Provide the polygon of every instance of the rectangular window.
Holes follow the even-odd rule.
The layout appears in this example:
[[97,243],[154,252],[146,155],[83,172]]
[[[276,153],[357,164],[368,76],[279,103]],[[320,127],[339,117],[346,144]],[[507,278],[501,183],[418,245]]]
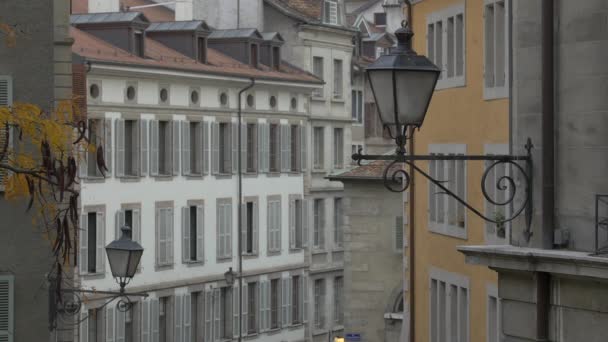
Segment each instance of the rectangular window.
[[169,329],[168,322],[169,301],[169,297],[160,297],[159,300],[159,307],[158,326],[159,342],[168,342],[172,340],[171,329]]
[[314,226],[313,230],[314,234],[313,241],[313,248],[321,250],[325,249],[325,199],[314,199],[313,218],[313,222]]
[[250,49],[251,52],[250,57],[250,65],[255,68],[259,67],[258,66],[258,45],[256,44],[251,44]]
[[465,82],[464,72],[465,68],[465,48],[464,5],[457,5],[438,12],[433,13],[427,17],[427,55],[442,71],[437,86],[438,89],[459,86],[463,86]]
[[269,150],[269,168],[270,172],[280,172],[280,129],[278,124],[270,124],[269,129],[269,145],[270,143]]
[[173,174],[173,140],[172,123],[169,121],[158,121],[158,174],[166,176]]
[[268,213],[267,217],[268,235],[268,252],[281,252],[281,202],[280,198],[276,199],[268,199]]
[[[314,57],[313,58],[313,74],[318,78],[322,80],[324,79],[324,61],[323,57],[320,57],[316,56]],[[315,89],[313,92],[313,96],[318,97],[323,97],[323,89],[321,88],[319,89]]]
[[257,172],[258,160],[258,129],[256,123],[249,123],[246,125],[247,135],[247,145],[246,152],[247,150],[246,163],[246,173],[253,173]]
[[293,201],[293,213],[294,217],[292,218],[293,222],[289,223],[294,225],[293,232],[293,238],[292,236],[293,244],[292,248],[298,249],[303,247],[303,202],[300,198]]
[[313,130],[314,136],[314,166],[313,164],[314,169],[319,170],[324,169],[324,127],[314,127],[314,132]]
[[219,308],[219,327],[220,331],[218,333],[222,340],[227,339],[231,339],[233,334],[231,329],[232,321],[232,310],[231,312],[233,296],[232,293],[232,288],[228,287],[223,287],[220,289]]
[[374,13],[374,24],[377,26],[385,26],[387,21],[387,17],[386,13],[381,12],[379,13]]
[[343,202],[342,198],[334,198],[334,215],[333,219],[334,227],[334,242],[336,247],[343,247],[343,214],[344,216],[343,207]]
[[167,266],[173,264],[173,208],[169,207],[165,207],[163,208],[157,208],[156,219],[157,234],[156,238],[157,252],[157,266]]
[[258,241],[257,240],[257,203],[252,201],[247,201],[244,206],[245,207],[245,211],[243,219],[245,227],[244,228],[244,232],[243,246],[245,254],[256,254]]
[[139,168],[137,163],[139,154],[138,148],[139,144],[139,128],[140,126],[136,120],[124,120],[124,174],[128,176],[139,176]]
[[86,177],[102,177],[102,174],[98,167],[97,158],[97,148],[101,146],[105,151],[105,144],[104,133],[105,129],[104,120],[100,119],[88,119],[88,134],[89,141],[94,148],[88,148],[86,155],[87,164],[87,168]]
[[96,215],[95,211],[87,214],[88,226],[88,258],[89,262],[88,269],[88,273],[96,273],[97,269],[96,268],[96,254],[97,238]]
[[[456,237],[462,238],[466,238],[466,225],[465,210],[464,206],[453,197],[446,194],[435,184],[429,183],[429,227],[431,231]],[[466,170],[465,161],[457,160],[445,161],[447,160],[434,160],[429,162],[429,174],[435,179],[445,180],[443,185],[461,198],[466,199]],[[429,149],[431,155],[445,156],[463,155],[467,152],[464,145],[431,145]]]
[[338,6],[339,6],[338,2],[334,0],[324,0],[324,2],[323,23],[333,25],[339,25],[340,23]]
[[80,243],[80,274],[92,274],[103,273],[105,269],[105,215],[103,211],[90,211],[84,213],[81,218]]
[[500,299],[495,294],[489,294],[487,298],[488,302],[487,303],[487,342],[499,342],[501,334],[500,315]]
[[352,120],[360,124],[364,123],[363,122],[363,92],[360,90],[352,90],[351,107],[351,112]]
[[203,63],[203,64],[207,63],[207,48],[206,50],[207,45],[204,37],[198,37],[197,40],[198,53],[197,56],[198,62]]
[[136,31],[134,34],[134,55],[138,56],[139,57],[144,57],[145,53],[144,42],[144,33],[140,31]]
[[281,62],[280,47],[273,47],[272,50],[272,54],[273,67],[275,70],[279,70],[280,68]]
[[[102,337],[103,331],[104,318],[103,309],[89,309],[87,313],[86,322],[86,328],[89,330],[81,332],[89,337],[87,342],[92,342],[103,341]],[[85,328],[83,326],[84,321],[81,325],[81,328]]]
[[220,123],[219,126],[219,172],[222,174],[228,174],[232,172],[232,146],[231,142],[232,136],[231,127],[231,123]]
[[257,317],[258,299],[257,294],[259,293],[257,283],[253,282],[249,282],[251,283],[247,283],[247,292],[248,290],[247,299],[247,320],[248,318],[247,326],[247,330],[248,334],[253,334],[257,333],[258,327]]
[[291,299],[292,306],[291,308],[292,312],[291,313],[292,325],[298,324],[302,322],[301,311],[302,303],[300,302],[302,298],[301,280],[301,276],[293,276],[291,282],[292,288],[291,293],[292,298]]
[[325,298],[326,292],[324,279],[316,279],[314,282],[314,328],[317,330],[321,330],[325,329],[326,308],[325,303]]
[[130,310],[129,310],[124,313],[125,323],[125,328],[124,330],[125,342],[134,342],[135,340],[134,319],[133,315],[134,311],[133,308],[139,304],[135,303],[134,302],[134,307]]
[[201,176],[203,173],[203,140],[202,122],[192,121],[182,121],[182,131],[181,135],[182,141],[182,167],[183,175],[190,176]]
[[333,144],[334,166],[335,169],[339,169],[343,168],[344,164],[344,132],[343,128],[334,128],[334,140]]
[[203,248],[204,226],[203,228],[204,220],[203,205],[190,205],[182,209],[182,235],[183,239],[182,242],[183,262],[200,262],[204,260]]
[[291,125],[289,129],[290,129],[290,143],[289,141],[290,149],[290,168],[289,168],[291,172],[299,172],[301,168],[301,151],[300,146],[301,142],[300,131],[300,125]]
[[504,0],[491,0],[486,2],[484,9],[484,82],[484,96],[489,99],[507,96],[506,86],[507,74],[507,62],[508,58],[507,49],[507,13]]
[[334,78],[333,80],[334,92],[333,94],[334,98],[342,98],[343,94],[343,64],[342,60],[338,59],[334,59]]
[[232,257],[232,208],[232,204],[231,199],[217,199],[217,214],[216,218],[217,224],[217,244],[216,246],[218,259],[226,259]]
[[344,283],[343,282],[343,277],[335,277],[334,280],[334,325],[341,326],[344,324],[343,298],[344,295],[343,290]]
[[461,341],[468,341],[469,335],[469,306],[468,279],[462,276],[442,271],[432,270],[430,280],[430,332],[431,342],[439,342],[448,341],[448,337]]
[[280,306],[279,299],[279,291],[280,279],[272,279],[270,282],[270,329],[279,329],[279,310]]

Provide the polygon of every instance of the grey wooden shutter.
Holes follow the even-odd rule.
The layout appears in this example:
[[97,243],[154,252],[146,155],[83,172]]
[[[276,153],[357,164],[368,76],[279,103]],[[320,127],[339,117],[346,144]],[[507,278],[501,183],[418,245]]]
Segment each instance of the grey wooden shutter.
[[183,342],[192,342],[193,338],[192,337],[192,298],[190,293],[188,293],[183,296]]
[[287,135],[288,125],[282,124],[281,123],[279,131],[280,137],[278,140],[279,147],[276,151],[280,151],[280,168],[281,172],[288,172],[288,165],[289,161],[287,157],[287,144],[288,146]]
[[[247,156],[248,152],[247,147],[247,141],[248,137],[247,130],[247,125],[248,124],[244,123],[241,126],[241,168],[242,172],[246,172],[247,170]],[[255,151],[251,151],[252,154]]]
[[[88,342],[89,327],[88,326],[89,316],[85,313],[81,312],[79,316],[80,322],[79,337],[78,342]],[[12,330],[9,334],[8,330],[1,330],[4,328],[0,328],[0,341],[7,342],[13,342],[12,335]],[[0,311],[2,311],[2,305],[0,302]],[[1,327],[5,323],[0,323]],[[0,316],[4,317],[2,312]],[[3,286],[0,284],[0,288]],[[0,294],[0,298],[4,298],[1,296]],[[1,279],[0,283],[1,284]]]
[[254,201],[253,204],[253,250],[254,254],[257,254],[259,250],[259,206],[258,201]]
[[291,249],[292,249],[296,248],[296,231],[295,227],[296,225],[295,218],[296,220],[295,209],[295,200],[293,199],[289,199],[289,244]]
[[241,242],[241,254],[245,254],[247,250],[247,212],[246,207],[247,209],[247,203],[243,203],[239,205],[242,215],[241,225],[240,230],[242,244]]
[[272,208],[271,201],[267,199],[267,213],[266,217],[267,241],[267,251],[270,251],[269,252],[273,250],[273,212]]
[[123,209],[119,210],[115,213],[115,232],[114,239],[119,239],[121,236],[121,229],[125,224],[125,213]]
[[96,246],[96,273],[104,273],[105,269],[104,264],[105,266],[105,216],[103,212],[97,212],[96,217],[96,240],[97,245]]
[[265,287],[265,283],[264,281],[260,281],[258,287],[258,300],[259,304],[257,314],[259,325],[259,332],[261,332],[265,331],[265,292],[264,294]]
[[80,241],[80,273],[84,274],[88,273],[88,216],[85,214],[81,216],[80,226],[81,228],[79,232],[80,236],[79,242]]
[[398,251],[402,251],[404,246],[404,225],[403,216],[398,216],[396,217],[395,230],[395,249]]
[[281,308],[280,321],[281,321],[280,325],[284,327],[288,325],[287,322],[287,304],[288,298],[287,300],[288,291],[287,287],[288,283],[286,278],[282,278],[281,281]]
[[209,148],[210,148],[209,139],[210,139],[209,132],[209,123],[205,121],[201,123],[202,131],[201,135],[202,139],[202,170],[203,174],[208,174],[210,167],[209,168],[210,162],[209,157],[210,153]]
[[169,208],[169,212],[168,217],[168,224],[166,225],[167,229],[166,233],[167,239],[167,243],[168,253],[167,253],[169,260],[167,262],[172,263],[174,259],[173,250],[174,252],[174,210],[173,208]]
[[106,174],[107,176],[111,175],[112,171],[112,119],[105,119],[104,122],[104,161],[107,168]]
[[309,288],[308,283],[309,283],[307,274],[302,276],[303,282],[302,288],[303,296],[303,306],[302,304],[303,311],[302,318],[304,323],[308,323],[308,302],[309,302],[308,298]]
[[115,140],[116,146],[115,150],[116,152],[116,163],[115,167],[116,177],[124,177],[125,153],[125,123],[124,119],[115,119]]
[[287,302],[286,317],[286,321],[285,325],[289,326],[290,324],[291,326],[292,319],[291,315],[292,311],[292,292],[291,294],[292,288],[292,283],[291,285],[292,280],[291,277],[289,277],[284,279],[286,283],[286,287],[287,293],[286,298]]
[[141,315],[141,342],[151,342],[150,335],[150,300],[145,300],[141,302],[142,306]]
[[159,302],[158,298],[154,298],[151,302],[150,320],[151,322],[150,327],[151,325],[151,341],[154,342],[158,342],[159,340]]
[[196,253],[196,261],[204,261],[204,207],[201,205],[197,206],[196,227],[196,234],[197,232],[196,240],[196,244],[197,248]]
[[238,287],[236,284],[232,289],[232,322],[233,336],[234,338],[238,338],[239,334],[239,322],[238,324],[239,316],[239,306],[238,302],[239,298],[238,291]]
[[231,164],[232,172],[233,174],[237,173],[238,159],[239,155],[238,154],[238,123],[234,122],[231,125],[231,147],[232,151],[231,160]]
[[105,310],[105,338],[106,342],[113,342],[114,340],[115,334],[114,323],[114,315],[115,311],[113,307],[106,307]]
[[248,299],[248,284],[244,282],[243,286],[242,295],[242,332],[243,336],[247,335],[248,329],[248,305],[247,307]]
[[132,236],[134,240],[141,244],[141,211],[138,209],[133,209],[132,212],[133,228],[132,226],[133,232]]
[[224,211],[223,206],[220,202],[217,202],[216,209],[216,237],[217,235],[216,242],[216,258],[221,259],[225,253],[224,248],[224,229],[223,225],[225,224],[223,216]]
[[115,341],[118,342],[125,342],[125,312],[122,311],[117,308],[115,311],[116,320],[114,321],[116,322],[115,327],[116,336]]
[[180,152],[179,121],[171,121],[172,131],[172,149],[173,171],[173,175],[179,175],[180,169]]
[[190,212],[189,207],[182,207],[182,262],[186,262],[190,261],[190,239],[195,237],[190,237]]
[[148,120],[141,119],[140,122],[140,151],[139,149],[140,157],[140,175],[143,176],[147,175],[148,171]]
[[182,175],[186,176],[191,174],[191,169],[190,150],[194,146],[190,146],[190,123],[187,121],[181,121],[181,132],[182,150],[181,148],[182,156]]
[[307,248],[308,244],[310,227],[310,212],[311,214],[310,205],[310,200],[308,199],[303,199],[302,202],[302,246]]
[[0,341],[5,342],[12,342],[14,339],[14,312],[15,308],[14,301],[14,275],[0,275]]
[[164,243],[163,245],[161,239],[162,239],[161,234],[162,216],[161,212],[162,213],[160,208],[156,208],[155,211],[155,241],[156,246],[155,250],[156,254],[156,265],[161,265],[161,246],[164,247]]
[[319,214],[319,223],[320,227],[319,232],[319,245],[321,249],[325,249],[325,243],[326,225],[325,210],[326,202],[324,199],[321,203],[323,204],[318,208],[320,209]]
[[257,151],[258,159],[258,164],[257,168],[260,173],[266,172],[264,166],[264,123],[258,123],[257,128],[257,145],[258,153]]
[[205,297],[204,304],[205,311],[204,318],[204,341],[212,341],[213,337],[213,297],[211,289],[204,292]]
[[182,342],[183,340],[183,296],[181,295],[175,295],[174,298],[174,320],[174,341],[178,342]]
[[214,340],[219,340],[221,331],[220,329],[221,317],[220,308],[221,310],[220,301],[220,290],[219,288],[215,288],[214,290],[213,288],[213,330],[212,328]]
[[212,174],[219,174],[220,169],[219,146],[219,123],[213,121],[211,128],[211,138],[212,160]]
[[302,171],[306,171],[308,167],[308,155],[307,150],[308,152],[307,139],[307,127],[305,123],[304,125],[300,126],[300,130],[301,134],[300,133],[301,141],[300,147],[301,149],[301,169]]
[[291,165],[292,160],[291,155],[292,151],[291,150],[291,126],[289,125],[285,125],[285,132],[286,136],[285,140],[286,142],[284,146],[285,148],[285,160],[286,158],[285,164],[286,172],[291,172],[292,168],[294,168],[298,165]]
[[150,176],[157,176],[159,173],[159,120],[151,120],[150,123]]

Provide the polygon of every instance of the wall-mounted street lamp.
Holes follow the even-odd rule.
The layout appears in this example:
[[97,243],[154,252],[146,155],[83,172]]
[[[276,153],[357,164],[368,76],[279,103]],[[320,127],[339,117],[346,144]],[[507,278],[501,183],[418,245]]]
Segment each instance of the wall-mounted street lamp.
[[226,284],[229,286],[227,287],[231,287],[234,285],[237,274],[233,270],[231,266],[229,269],[229,270],[224,273]]
[[[120,287],[119,291],[103,291],[67,288],[61,287],[60,292],[70,294],[67,298],[61,301],[62,306],[51,310],[51,331],[56,327],[56,315],[60,314],[68,317],[78,315],[81,311],[83,302],[82,295],[87,294],[102,296],[106,301],[102,306],[97,308],[103,308],[118,299],[117,310],[125,312],[132,308],[132,303],[130,297],[147,297],[148,293],[127,293],[125,289],[136,273],[139,264],[144,250],[142,246],[131,238],[132,234],[132,229],[128,226],[124,226],[120,229],[122,233],[120,238],[113,241],[105,247],[112,275]],[[51,282],[50,294],[53,299],[58,285],[58,280],[54,278]],[[79,325],[86,317],[81,319],[78,319],[74,322]]]
[[[368,77],[383,125],[397,145],[395,155],[363,155],[360,150],[351,157],[360,164],[364,160],[382,160],[393,161],[385,168],[383,176],[385,186],[392,192],[403,192],[409,187],[411,179],[407,171],[397,163],[408,165],[438,187],[444,193],[454,198],[478,216],[487,221],[502,224],[513,220],[525,211],[529,228],[531,218],[531,184],[532,178],[530,153],[532,146],[529,139],[526,147],[528,154],[523,156],[501,155],[488,156],[484,155],[407,155],[406,148],[409,133],[422,125],[441,70],[424,56],[417,54],[412,48],[413,33],[405,21],[395,33],[399,44],[388,54],[381,56],[367,68]],[[524,191],[523,204],[514,210],[511,217],[503,218],[487,217],[445,186],[445,180],[436,180],[414,164],[415,160],[441,160],[446,161],[465,160],[489,161],[493,163],[486,169],[481,182],[483,195],[489,202],[497,206],[509,206],[514,201],[516,193],[516,183],[513,177],[508,174],[497,179],[496,187],[497,191],[510,191],[505,201],[497,201],[488,195],[485,181],[490,170],[499,165],[511,166],[523,175]],[[519,161],[525,162],[525,166],[519,165]]]

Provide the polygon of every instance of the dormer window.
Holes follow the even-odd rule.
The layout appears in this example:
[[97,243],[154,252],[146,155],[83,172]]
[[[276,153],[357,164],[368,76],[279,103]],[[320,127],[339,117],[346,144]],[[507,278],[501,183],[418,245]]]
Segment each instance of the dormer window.
[[378,13],[374,13],[374,24],[378,26],[386,26],[387,18],[386,13],[382,12]]
[[258,66],[258,45],[256,44],[251,44],[250,47],[250,65],[255,68],[259,67]]
[[141,31],[135,31],[134,35],[134,39],[133,54],[139,57],[144,57],[144,33]]
[[281,59],[280,51],[280,47],[273,47],[272,50],[272,60],[273,64],[272,66],[275,70],[279,70],[280,69]]
[[198,37],[197,40],[197,61],[204,64],[207,63],[207,48],[206,39],[202,37]]
[[324,4],[323,23],[333,25],[340,25],[341,23],[339,9],[339,4],[337,0],[324,0]]

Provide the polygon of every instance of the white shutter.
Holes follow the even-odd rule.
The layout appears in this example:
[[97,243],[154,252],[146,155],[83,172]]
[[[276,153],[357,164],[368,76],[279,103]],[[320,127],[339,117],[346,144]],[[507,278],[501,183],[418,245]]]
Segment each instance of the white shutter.
[[302,244],[303,248],[308,246],[310,226],[310,221],[311,223],[310,216],[311,212],[310,208],[311,202],[309,199],[303,199],[302,202]]
[[196,248],[197,246],[196,253],[196,261],[204,261],[204,209],[202,205],[197,206],[196,219]]
[[308,290],[306,287],[305,279],[304,275],[303,275],[299,277],[299,292],[298,303],[300,310],[299,315],[300,313],[300,319],[301,323],[306,321],[305,315],[306,313],[306,309],[304,299],[305,294]]
[[173,208],[169,208],[169,212],[167,216],[167,221],[168,221],[166,226],[167,228],[166,232],[167,242],[167,246],[168,252],[167,250],[168,262],[172,263],[174,259],[173,253],[174,249],[173,241],[174,235],[174,210]]
[[231,163],[232,172],[233,174],[237,173],[238,143],[238,125],[235,121],[231,125],[231,150],[232,148]]
[[181,148],[182,154],[182,175],[186,176],[191,174],[191,167],[190,152],[191,148],[195,148],[190,146],[190,122],[186,121],[181,121],[181,132],[182,150]]
[[125,224],[125,214],[124,210],[118,210],[115,214],[115,232],[114,239],[119,239],[121,236],[121,229]]
[[243,285],[242,296],[242,335],[246,336],[248,331],[248,309],[247,305],[248,301],[248,284],[244,283]]
[[172,149],[173,171],[173,175],[179,175],[180,169],[180,152],[179,121],[171,121],[172,131]]
[[132,236],[133,240],[141,244],[141,213],[139,209],[133,209],[132,212],[133,227],[132,228]]
[[220,301],[220,290],[221,289],[217,288],[213,290],[213,334],[214,340],[219,340],[221,332],[221,315],[220,308],[221,310]]
[[105,273],[105,256],[106,258],[105,249],[105,218],[103,212],[97,212],[96,219],[96,240],[97,245],[96,246],[96,273]]
[[190,293],[188,293],[183,296],[183,342],[193,342],[192,334],[193,330],[192,329],[192,297]]
[[150,176],[157,176],[159,173],[159,124],[158,120],[151,120],[150,123]]
[[297,165],[291,165],[292,160],[291,155],[291,154],[296,152],[291,150],[291,126],[289,125],[285,125],[286,140],[285,147],[286,152],[285,153],[286,163],[285,161],[286,168],[286,172],[290,172],[292,169],[296,169]]
[[158,298],[154,298],[156,299],[152,299],[151,304],[150,318],[151,324],[150,323],[151,329],[151,342],[159,342],[159,302]]
[[210,165],[209,154],[210,154],[209,147],[210,147],[209,142],[210,137],[209,134],[209,123],[207,122],[202,122],[201,126],[202,128],[202,135],[201,133],[202,141],[202,170],[203,174],[208,174],[209,172],[209,163]]
[[263,123],[258,123],[257,128],[258,151],[258,172],[262,173],[266,172],[264,166],[264,128],[265,124]]
[[124,177],[125,155],[125,123],[124,119],[116,119],[115,122],[116,156],[116,177]]
[[14,275],[0,275],[0,341],[5,342],[12,342],[14,339],[14,307],[15,309],[14,300]]
[[241,205],[240,203],[240,208],[242,215],[241,225],[240,229],[241,239],[241,254],[245,254],[247,250],[247,212],[246,207],[247,209],[247,203],[242,203]]
[[272,202],[267,200],[267,215],[266,219],[267,235],[267,249],[268,251],[272,251],[274,246],[273,245],[273,223],[274,225],[273,216],[273,211],[271,203]]
[[265,281],[261,281],[257,284],[259,284],[258,289],[258,302],[259,304],[257,313],[258,317],[259,325],[259,331],[262,332],[266,330],[265,315],[265,309],[266,305],[265,296],[265,287],[266,283]]
[[239,313],[239,306],[238,302],[239,298],[238,291],[238,287],[236,284],[232,289],[232,295],[233,293],[232,300],[232,313],[233,315],[232,320],[233,336],[234,338],[238,338],[239,334],[239,325],[238,321],[239,317],[238,311]]
[[253,250],[254,254],[257,254],[259,250],[259,206],[257,201],[254,201],[253,204]]
[[211,139],[212,161],[212,174],[219,174],[220,169],[219,146],[219,124],[216,122],[211,122]]
[[163,223],[161,220],[162,220],[162,212],[160,208],[156,208],[155,213],[155,235],[156,249],[155,247],[156,255],[156,265],[160,265],[162,264],[161,259],[161,250],[162,252],[161,246],[165,247],[164,246],[163,240],[164,238],[161,234],[161,227]]
[[114,337],[115,332],[114,327],[114,313],[115,311],[113,307],[106,307],[105,312],[105,332],[106,342],[113,342],[115,335]]
[[307,274],[302,276],[303,282],[302,288],[303,296],[303,306],[302,304],[303,311],[302,318],[304,323],[308,323],[308,301],[309,303],[308,297],[309,291],[308,282],[308,278]]
[[116,332],[116,342],[125,342],[125,312],[122,311],[118,309],[115,310],[116,322],[115,328]]
[[190,239],[195,237],[190,236],[190,207],[182,207],[182,262],[186,262],[190,261],[191,252],[190,251]]
[[286,326],[288,325],[288,291],[288,279],[286,278],[282,278],[281,281],[281,326],[285,327]]
[[212,341],[213,335],[213,297],[211,291],[205,291],[205,296],[204,305],[205,309],[204,320],[204,342]]
[[[88,335],[89,317],[87,313],[81,312],[79,316],[80,322],[79,337],[78,342],[88,342]],[[3,329],[4,327],[4,321],[0,325],[0,341],[7,342],[12,340],[12,332]],[[2,291],[2,280],[0,280],[0,291]],[[2,304],[0,301],[0,311],[2,311]],[[0,298],[4,298],[1,293]],[[0,316],[4,317],[1,313]]]
[[145,176],[148,172],[148,120],[143,120],[143,118],[140,122],[140,152],[139,150],[140,156],[140,175]]
[[307,141],[307,128],[305,124],[301,126],[300,127],[300,132],[301,142],[300,146],[301,150],[301,169],[302,171],[306,171],[308,166]]
[[295,200],[291,199],[289,201],[289,244],[291,249],[297,248],[296,247],[296,234],[295,209]]
[[174,342],[183,342],[183,307],[182,309],[183,301],[183,295],[175,295],[174,298]]
[[151,300],[145,300],[142,302],[141,321],[141,342],[151,342],[150,335],[150,306]]
[[284,280],[286,283],[286,293],[287,291],[286,298],[286,321],[284,325],[288,325],[287,326],[291,325],[292,319],[291,315],[292,299],[292,292],[291,294],[292,289],[292,285],[291,284],[292,280],[289,276],[289,278],[285,278]]
[[224,225],[225,223],[223,218],[224,208],[222,204],[218,202],[216,206],[216,236],[217,234],[216,243],[216,255],[217,259],[221,259],[225,255],[224,246]]
[[107,176],[111,175],[112,165],[112,119],[105,119],[104,122],[104,161],[107,168],[106,175]]
[[241,169],[243,173],[246,172],[247,168],[247,141],[248,137],[247,132],[247,125],[248,124],[244,123],[241,126]]
[[84,274],[88,273],[88,215],[84,213],[81,217],[80,227],[81,227],[79,234],[80,234],[80,258],[79,262],[80,268],[80,274]]

